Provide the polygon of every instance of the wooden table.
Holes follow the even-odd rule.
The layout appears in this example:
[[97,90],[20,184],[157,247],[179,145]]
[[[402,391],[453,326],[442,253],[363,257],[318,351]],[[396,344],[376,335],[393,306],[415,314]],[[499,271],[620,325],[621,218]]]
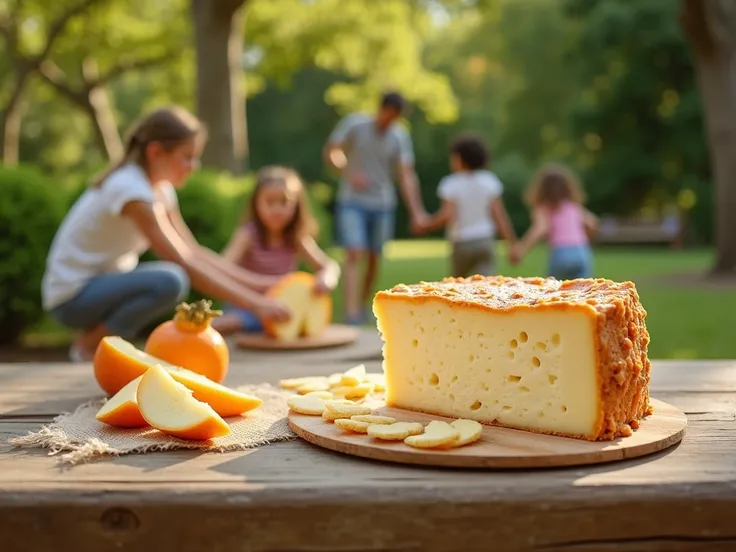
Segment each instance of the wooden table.
[[[4,444],[7,438],[37,429],[57,414],[99,394],[88,365],[46,364],[0,364],[0,551],[37,552],[71,550],[82,552],[133,550],[141,552],[339,551],[539,550],[543,551],[680,550],[736,551],[736,363],[732,361],[694,362],[657,362],[653,366],[652,395],[684,409],[690,422],[684,441],[677,447],[649,457],[596,467],[514,472],[444,470],[379,463],[329,452],[297,440],[243,452],[219,454],[176,451],[98,460],[74,467],[62,467],[43,450],[16,450]],[[337,354],[336,350],[297,355],[238,354],[227,383],[234,385],[306,374],[327,374],[350,367],[359,357],[376,358],[375,349],[352,346]],[[380,370],[380,360],[366,360],[369,371]]]

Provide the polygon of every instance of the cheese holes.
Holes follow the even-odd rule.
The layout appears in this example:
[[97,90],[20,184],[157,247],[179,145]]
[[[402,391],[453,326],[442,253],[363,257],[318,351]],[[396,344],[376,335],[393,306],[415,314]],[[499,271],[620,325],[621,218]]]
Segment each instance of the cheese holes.
[[512,339],[509,344],[509,345],[512,349],[516,349],[518,346],[518,342],[516,339]]
[[517,383],[521,380],[521,376],[514,375],[510,375],[507,377],[507,381],[511,383]]
[[430,385],[437,386],[439,383],[439,378],[437,374],[435,373],[431,373],[429,377],[428,382]]
[[536,368],[539,368],[541,364],[541,362],[539,358],[535,356],[533,356],[531,360],[532,366]]
[[476,402],[475,400],[471,406],[470,405],[471,410],[475,411],[479,410],[482,406],[482,404],[480,401],[476,400]]
[[556,382],[558,378],[554,375],[550,374],[549,373],[548,378],[550,385],[555,385]]
[[560,335],[558,333],[554,333],[551,338],[551,341],[554,346],[559,346],[561,341]]
[[541,342],[536,342],[534,346],[535,349],[543,352],[547,352],[548,348],[546,343],[539,341]]
[[522,331],[519,336],[519,340],[523,343],[526,343],[528,340],[528,335],[526,332]]
[[419,344],[419,343],[417,339],[413,339],[412,342],[412,346],[415,348],[417,348]]

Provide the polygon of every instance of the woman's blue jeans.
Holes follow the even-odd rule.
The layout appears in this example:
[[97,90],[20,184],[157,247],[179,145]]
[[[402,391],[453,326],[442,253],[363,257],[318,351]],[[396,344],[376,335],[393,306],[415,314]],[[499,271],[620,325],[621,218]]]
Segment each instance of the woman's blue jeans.
[[178,264],[168,262],[157,261],[142,263],[130,272],[104,274],[91,278],[76,296],[52,309],[50,314],[63,325],[75,329],[86,330],[102,324],[113,334],[128,339],[134,339],[139,332],[157,319],[167,314],[172,314],[176,305],[188,296],[190,288],[188,275]]

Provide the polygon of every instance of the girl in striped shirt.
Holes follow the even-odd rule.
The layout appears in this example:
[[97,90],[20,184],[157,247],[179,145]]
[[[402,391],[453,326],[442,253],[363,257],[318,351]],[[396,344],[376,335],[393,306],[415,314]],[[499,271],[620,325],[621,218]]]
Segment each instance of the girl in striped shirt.
[[[224,257],[254,273],[273,278],[274,284],[284,276],[297,270],[299,261],[303,260],[315,271],[316,281],[315,293],[331,293],[337,286],[340,274],[340,266],[320,248],[314,239],[318,232],[318,227],[309,207],[304,185],[296,172],[288,168],[277,166],[266,166],[258,172],[256,184],[243,224],[236,230],[223,253]],[[212,321],[214,328],[224,334],[236,332],[262,332],[262,323],[258,316],[252,311],[226,305],[223,316],[216,318]]]

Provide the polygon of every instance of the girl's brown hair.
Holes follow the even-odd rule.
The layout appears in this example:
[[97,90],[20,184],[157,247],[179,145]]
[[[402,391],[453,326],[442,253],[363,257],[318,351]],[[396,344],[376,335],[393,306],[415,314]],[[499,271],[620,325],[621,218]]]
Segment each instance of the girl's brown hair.
[[570,169],[563,165],[551,163],[543,166],[534,176],[526,193],[526,203],[531,206],[540,206],[544,205],[556,208],[564,201],[568,200],[582,204],[585,202],[585,195],[579,180]]
[[122,159],[112,165],[92,182],[92,187],[98,187],[112,172],[129,163],[135,163],[147,170],[147,162],[146,149],[149,144],[155,142],[160,143],[166,151],[170,151],[188,140],[206,138],[206,131],[203,124],[191,113],[181,107],[175,106],[155,110],[147,114],[137,121],[127,132],[124,143],[124,154]]
[[280,166],[264,166],[257,172],[256,183],[245,219],[251,221],[255,224],[259,238],[263,246],[266,247],[267,230],[257,211],[257,201],[260,194],[268,185],[281,185],[286,188],[287,194],[296,196],[296,208],[293,218],[284,229],[285,242],[291,247],[295,247],[299,239],[306,236],[316,237],[319,229],[310,207],[305,187],[297,172],[289,168]]

